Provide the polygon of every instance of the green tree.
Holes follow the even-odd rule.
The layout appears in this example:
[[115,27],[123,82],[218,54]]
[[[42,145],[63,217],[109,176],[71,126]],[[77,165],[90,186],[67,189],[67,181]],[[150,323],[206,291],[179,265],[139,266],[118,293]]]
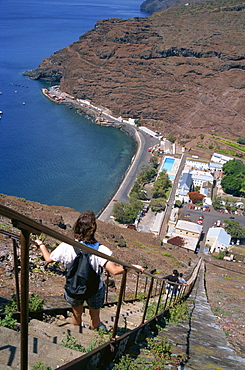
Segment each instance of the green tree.
[[214,196],[213,201],[212,199],[212,204],[215,209],[219,209],[223,207],[222,201],[221,197]]
[[130,198],[133,199],[145,200],[146,199],[146,195],[144,191],[144,186],[142,186],[139,180],[136,180],[133,187],[132,188],[130,192]]
[[142,167],[137,179],[142,185],[149,182],[156,176],[157,172],[156,168],[152,167],[154,166],[150,164],[151,165],[146,165],[143,167]]
[[240,144],[245,145],[245,137],[239,137],[237,140],[238,143]]
[[242,227],[238,221],[232,220],[225,220],[224,223],[224,227],[227,233],[231,235],[232,238],[244,238],[245,236],[245,228]]
[[121,219],[122,221],[124,217],[124,209],[125,203],[121,202],[116,202],[113,207],[113,210],[112,211],[115,216],[116,219],[119,223]]
[[159,161],[159,160],[158,156],[154,154],[153,157],[152,156],[150,160],[152,167],[156,169],[158,167]]
[[166,206],[166,199],[162,198],[156,198],[151,200],[149,205],[153,212],[160,212],[164,210]]
[[227,162],[223,165],[222,169],[225,175],[235,174],[237,176],[241,174],[241,173],[245,173],[245,166],[242,161],[237,159],[234,159]]
[[214,196],[213,201],[212,199],[212,204],[214,208],[214,209],[218,209],[223,208],[223,205],[221,197]]
[[167,171],[163,171],[161,172],[160,173],[158,179],[155,181],[153,186],[152,193],[153,198],[166,198],[166,193],[169,188],[170,186],[171,188],[171,182],[166,172]]
[[244,194],[245,186],[245,166],[241,160],[234,159],[229,161],[223,165],[223,171],[226,176],[221,180],[221,184],[223,189],[226,193],[231,194],[235,196],[240,196]]
[[227,175],[221,180],[221,184],[223,189],[225,193],[231,194],[235,196],[239,196],[240,195],[240,191],[242,187],[243,180],[240,178],[234,175]]
[[175,138],[174,134],[169,134],[167,138],[167,140],[173,143],[176,141],[176,136]]
[[130,224],[134,223],[139,211],[142,209],[142,202],[138,200],[132,199],[127,203],[119,202],[118,202],[114,204],[113,210],[113,214],[115,214],[115,218],[119,223]]
[[180,208],[182,206],[182,202],[180,200],[176,200],[175,202],[175,206]]

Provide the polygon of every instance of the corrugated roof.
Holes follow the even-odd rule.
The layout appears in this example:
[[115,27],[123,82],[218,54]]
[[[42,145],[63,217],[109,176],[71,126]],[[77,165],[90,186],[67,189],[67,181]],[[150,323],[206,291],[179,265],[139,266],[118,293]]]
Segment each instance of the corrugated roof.
[[230,244],[231,236],[221,227],[212,227],[214,228],[209,228],[207,235],[207,239],[211,237],[216,237],[219,242],[225,245],[229,246]]
[[183,220],[179,220],[176,225],[176,228],[192,232],[197,233],[201,233],[203,228],[202,225],[199,225],[195,223],[188,221]]

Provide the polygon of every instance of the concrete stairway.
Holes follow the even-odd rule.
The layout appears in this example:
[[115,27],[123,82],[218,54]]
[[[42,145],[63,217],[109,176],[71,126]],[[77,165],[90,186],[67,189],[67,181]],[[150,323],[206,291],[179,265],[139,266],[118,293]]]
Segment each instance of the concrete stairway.
[[[46,367],[49,366],[54,369],[84,354],[83,352],[77,351],[61,346],[62,340],[67,337],[67,333],[76,339],[78,344],[80,344],[86,349],[90,346],[91,342],[96,340],[99,336],[97,332],[89,329],[89,323],[90,319],[87,308],[83,316],[83,328],[76,327],[72,323],[72,317],[71,312],[66,319],[63,315],[52,316],[46,317],[44,322],[36,319],[31,319],[29,324],[28,357],[30,370],[38,362],[42,362]],[[0,326],[0,370],[5,369],[20,369],[20,333]],[[119,331],[127,329],[133,329],[141,323],[142,311],[142,302],[122,304],[118,326]],[[116,306],[112,306],[101,309],[101,320],[105,325],[108,331],[111,331],[115,320]],[[109,339],[110,333],[103,335],[103,340]]]
[[[29,335],[28,344],[29,370],[38,362],[42,362],[45,366],[49,366],[54,369],[58,366],[60,366],[80,356],[81,354],[80,352],[59,346],[41,338],[34,336]],[[0,327],[0,369],[20,369],[20,333],[17,332],[4,327]]]
[[191,294],[187,301],[191,318],[180,324],[175,326],[167,326],[164,331],[160,333],[160,337],[167,336],[168,340],[172,342],[174,353],[183,355],[187,355],[188,359],[187,363],[180,368],[183,370],[193,369],[198,370],[214,369],[221,370],[238,370],[245,369],[245,358],[238,356],[228,343],[227,339],[224,332],[217,322],[215,317],[212,312],[208,302],[205,288],[204,273],[204,264],[202,264],[198,278]]

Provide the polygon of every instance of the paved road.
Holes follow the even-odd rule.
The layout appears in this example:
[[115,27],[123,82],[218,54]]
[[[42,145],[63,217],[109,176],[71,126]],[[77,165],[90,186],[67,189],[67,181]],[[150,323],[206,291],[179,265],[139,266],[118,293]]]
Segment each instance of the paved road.
[[113,198],[109,203],[102,213],[100,214],[99,219],[103,221],[109,221],[112,214],[112,210],[115,202],[114,200],[121,202],[126,202],[129,200],[128,195],[134,183],[138,173],[142,164],[147,163],[152,155],[148,150],[160,142],[158,139],[153,138],[136,128],[134,128],[136,137],[138,142],[138,149],[136,154],[132,161],[132,163],[128,171],[125,175],[124,179],[116,193]]

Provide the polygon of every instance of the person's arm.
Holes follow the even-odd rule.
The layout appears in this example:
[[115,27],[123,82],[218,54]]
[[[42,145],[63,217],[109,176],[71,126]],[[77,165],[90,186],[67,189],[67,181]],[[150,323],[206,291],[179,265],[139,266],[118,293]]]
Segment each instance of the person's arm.
[[111,261],[107,261],[104,266],[106,270],[110,273],[114,275],[122,274],[124,270],[125,269],[121,266],[116,265],[115,263]]
[[[109,271],[111,274],[115,275],[122,274],[124,270],[125,269],[121,266],[116,265],[115,263],[111,261],[107,261],[104,266],[108,272]],[[142,272],[145,270],[141,267],[143,266],[137,265],[132,265],[137,268]]]
[[43,242],[39,239],[36,239],[35,241],[36,245],[38,245],[43,256],[46,262],[51,263],[49,262],[53,262],[53,261],[50,257],[50,253],[47,249]]

